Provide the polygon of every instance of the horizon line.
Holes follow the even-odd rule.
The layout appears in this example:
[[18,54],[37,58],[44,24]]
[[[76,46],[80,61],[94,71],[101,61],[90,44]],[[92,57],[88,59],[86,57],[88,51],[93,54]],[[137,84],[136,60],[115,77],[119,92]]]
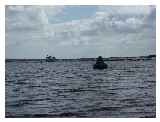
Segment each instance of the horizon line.
[[[132,58],[137,57],[145,57],[153,55],[156,56],[156,54],[148,54],[150,55],[146,55],[134,56],[117,56],[105,57],[102,58],[131,58],[134,57]],[[95,57],[87,57],[73,58],[55,58],[58,59],[94,59],[98,57],[99,56]],[[24,60],[31,59],[47,59],[45,58],[5,58],[5,60],[12,59],[19,59],[20,61],[20,59]]]

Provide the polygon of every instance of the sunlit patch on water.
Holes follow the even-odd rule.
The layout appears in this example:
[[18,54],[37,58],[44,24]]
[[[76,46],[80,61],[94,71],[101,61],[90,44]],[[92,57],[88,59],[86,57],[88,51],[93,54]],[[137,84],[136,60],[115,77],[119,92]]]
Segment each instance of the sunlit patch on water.
[[105,62],[109,65],[108,69],[102,70],[93,70],[91,66],[95,63],[91,61],[59,62],[42,63],[28,62],[7,62],[6,65],[6,117],[156,117],[156,101],[155,90],[156,86],[155,75],[155,60],[141,61],[113,61]]

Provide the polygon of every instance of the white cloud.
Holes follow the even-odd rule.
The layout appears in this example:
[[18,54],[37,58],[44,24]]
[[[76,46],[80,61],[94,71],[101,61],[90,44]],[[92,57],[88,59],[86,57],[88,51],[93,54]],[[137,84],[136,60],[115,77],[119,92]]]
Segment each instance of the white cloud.
[[103,11],[104,13],[104,11],[111,15],[117,15],[115,16],[120,15],[130,15],[128,16],[133,15],[131,16],[140,15],[149,15],[152,10],[154,7],[155,6],[139,6],[141,5],[137,6],[133,6],[129,5],[131,6],[108,6],[110,7],[103,6],[99,6],[99,11]]
[[[118,6],[114,7],[110,6],[100,6],[95,15],[85,18],[77,20],[73,20],[61,23],[51,23],[49,18],[56,19],[56,15],[63,13],[63,6],[46,7],[38,6],[8,6],[6,9],[6,51],[8,57],[13,57],[13,47],[15,51],[14,56],[21,57],[23,55],[17,54],[19,49],[23,49],[33,48],[24,54],[31,56],[31,51],[35,51],[31,57],[35,57],[38,55],[44,56],[47,53],[53,54],[62,58],[69,57],[83,57],[88,56],[93,57],[99,55],[108,56],[139,55],[143,55],[147,53],[155,53],[155,29],[147,25],[154,25],[155,17],[150,18],[151,14],[156,14],[152,13],[155,8],[152,6],[130,6],[122,7]],[[144,49],[147,48],[148,50]],[[151,47],[148,46],[151,45]]]
[[63,6],[52,6],[54,7],[48,6],[44,7],[40,6],[7,6],[6,9],[6,21],[7,25],[11,25],[6,27],[8,28],[5,29],[23,29],[21,28],[27,29],[25,28],[37,29],[45,27],[48,23],[49,25],[49,18],[50,16],[53,17],[58,14],[62,12],[63,8]]

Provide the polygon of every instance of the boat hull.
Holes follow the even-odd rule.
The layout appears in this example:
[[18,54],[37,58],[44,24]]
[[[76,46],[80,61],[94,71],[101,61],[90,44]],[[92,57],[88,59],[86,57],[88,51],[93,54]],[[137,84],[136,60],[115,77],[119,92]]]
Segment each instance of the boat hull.
[[50,59],[46,59],[46,62],[55,62],[55,60]]

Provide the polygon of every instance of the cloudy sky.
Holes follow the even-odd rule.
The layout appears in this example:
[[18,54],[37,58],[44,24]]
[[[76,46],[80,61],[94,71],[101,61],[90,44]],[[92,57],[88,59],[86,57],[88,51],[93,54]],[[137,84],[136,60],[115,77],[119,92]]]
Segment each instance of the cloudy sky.
[[156,46],[156,8],[153,6],[6,6],[6,14],[5,18],[6,24],[6,58],[44,58],[48,54],[54,56],[58,58],[67,58],[96,57],[100,55],[105,57],[118,56],[137,56],[142,55],[155,54]]

